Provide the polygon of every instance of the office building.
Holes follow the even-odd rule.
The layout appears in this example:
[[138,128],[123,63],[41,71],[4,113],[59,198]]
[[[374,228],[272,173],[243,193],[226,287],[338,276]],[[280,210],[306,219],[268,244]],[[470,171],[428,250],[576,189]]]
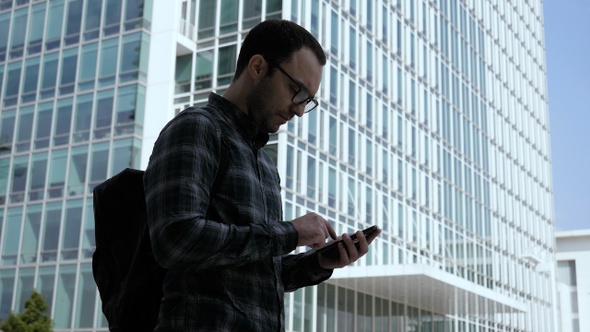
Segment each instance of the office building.
[[313,210],[329,218],[339,234],[377,223],[384,231],[367,256],[348,269],[338,270],[327,283],[287,294],[285,302],[288,331],[555,331],[558,327],[554,259],[553,209],[542,7],[542,1],[456,0],[308,0],[124,0],[56,0],[52,1],[0,0],[0,137],[0,213],[3,228],[0,239],[0,318],[12,310],[19,311],[33,286],[49,299],[56,331],[104,331],[106,326],[90,269],[93,249],[92,187],[126,167],[145,168],[159,129],[178,112],[189,105],[202,105],[210,92],[222,93],[230,83],[241,43],[250,28],[266,18],[288,18],[308,28],[324,46],[328,59],[318,97],[321,105],[315,111],[289,123],[270,139],[267,149],[275,157],[282,179],[285,220],[289,220]]
[[561,231],[556,233],[556,255],[558,267],[558,299],[560,323],[560,331],[565,332],[575,332],[590,330],[590,319],[582,313],[588,313],[590,309],[590,281],[588,277],[590,270],[590,230],[578,230],[574,231]]

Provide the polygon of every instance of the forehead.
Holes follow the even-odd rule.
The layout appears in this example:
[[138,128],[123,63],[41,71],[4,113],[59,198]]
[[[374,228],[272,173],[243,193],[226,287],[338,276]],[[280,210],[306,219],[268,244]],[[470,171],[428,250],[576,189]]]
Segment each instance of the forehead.
[[323,66],[319,62],[319,61],[312,51],[305,47],[292,54],[294,55],[280,65],[296,80],[300,82],[313,94],[318,90],[322,77]]

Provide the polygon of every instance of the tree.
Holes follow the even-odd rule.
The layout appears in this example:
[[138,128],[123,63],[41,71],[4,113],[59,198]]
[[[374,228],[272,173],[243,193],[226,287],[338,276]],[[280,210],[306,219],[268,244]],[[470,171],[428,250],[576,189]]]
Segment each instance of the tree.
[[45,298],[34,289],[30,297],[25,303],[25,308],[24,312],[17,314],[11,312],[8,318],[4,321],[0,323],[0,329],[4,332],[51,332],[53,323],[50,317],[45,315],[45,313],[49,308],[45,301]]

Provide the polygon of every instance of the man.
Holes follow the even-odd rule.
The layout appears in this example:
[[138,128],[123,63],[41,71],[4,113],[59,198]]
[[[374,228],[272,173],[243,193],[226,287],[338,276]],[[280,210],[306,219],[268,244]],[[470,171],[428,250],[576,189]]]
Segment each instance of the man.
[[207,106],[200,110],[190,108],[182,112],[166,125],[155,144],[144,178],[151,240],[155,257],[162,266],[168,268],[156,331],[281,331],[285,330],[283,300],[284,292],[319,283],[330,277],[333,270],[350,264],[367,253],[369,244],[381,231],[367,237],[357,231],[358,249],[347,234],[342,235],[343,242],[339,246],[340,258],[331,259],[312,250],[300,255],[287,255],[298,246],[323,247],[328,236],[337,238],[331,224],[314,212],[288,222],[282,222],[279,176],[275,165],[262,148],[267,142],[270,135],[295,116],[300,117],[318,104],[313,95],[318,91],[326,59],[322,48],[310,33],[295,23],[282,20],[270,20],[261,23],[250,31],[241,49],[234,78],[223,97],[212,93]]

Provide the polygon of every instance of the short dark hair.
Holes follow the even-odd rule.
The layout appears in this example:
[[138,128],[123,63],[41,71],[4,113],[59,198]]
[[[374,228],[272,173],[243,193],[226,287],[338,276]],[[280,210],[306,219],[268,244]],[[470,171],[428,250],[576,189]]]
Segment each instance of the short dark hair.
[[271,19],[262,22],[250,30],[241,47],[237,62],[234,80],[238,78],[247,66],[252,56],[259,54],[278,63],[280,63],[290,58],[296,52],[305,47],[309,48],[315,55],[322,66],[326,64],[326,57],[323,49],[317,40],[311,33],[301,26],[291,21],[279,19]]

